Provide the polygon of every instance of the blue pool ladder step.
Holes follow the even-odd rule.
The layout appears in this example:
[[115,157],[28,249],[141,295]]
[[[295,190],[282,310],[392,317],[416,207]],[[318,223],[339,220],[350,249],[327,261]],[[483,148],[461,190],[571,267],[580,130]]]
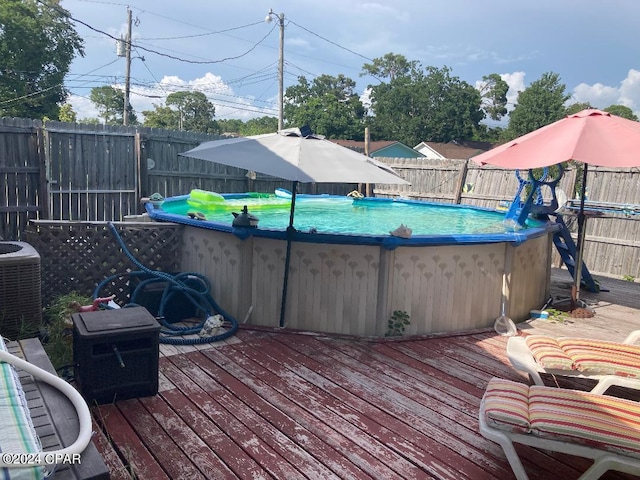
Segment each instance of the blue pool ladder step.
[[[577,247],[565,222],[561,215],[556,215],[556,223],[561,224],[561,229],[553,234],[553,242],[558,252],[572,277],[575,279],[575,269],[577,254]],[[581,280],[581,284],[588,292],[596,293],[601,290],[599,284],[595,281],[584,262],[582,262]]]
[[[528,179],[521,176],[519,170],[514,171],[519,182],[519,186],[514,198],[505,216],[505,220],[524,226],[529,213],[545,217],[549,220],[549,216],[554,216],[561,229],[553,234],[553,242],[571,276],[575,279],[575,268],[577,256],[577,247],[565,222],[558,210],[560,206],[558,200],[556,188],[563,174],[562,166],[558,166],[559,171],[553,179],[549,174],[549,170],[545,168],[540,179],[536,179],[530,169]],[[596,293],[602,290],[599,285],[594,279],[583,260],[581,272],[581,286],[590,292]],[[541,186],[546,186],[551,190],[552,200],[550,205],[543,205]],[[520,199],[527,185],[531,185],[525,200]]]

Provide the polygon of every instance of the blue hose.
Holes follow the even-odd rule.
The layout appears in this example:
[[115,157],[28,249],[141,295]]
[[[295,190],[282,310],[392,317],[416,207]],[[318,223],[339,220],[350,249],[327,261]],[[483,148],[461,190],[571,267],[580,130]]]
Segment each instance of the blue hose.
[[[181,273],[174,275],[163,272],[151,270],[138,262],[130,253],[113,223],[109,221],[109,226],[126,256],[141,270],[122,274],[112,275],[101,282],[94,291],[94,299],[100,297],[100,291],[110,282],[125,275],[134,276],[143,276],[148,278],[141,281],[132,293],[130,301],[124,308],[138,306],[135,302],[140,292],[148,285],[157,282],[164,282],[168,285],[163,292],[158,312],[158,319],[162,326],[160,333],[160,343],[179,345],[195,345],[220,341],[235,335],[238,329],[238,321],[218,305],[210,294],[210,282],[205,276],[198,273]],[[197,312],[202,313],[204,318],[199,324],[192,327],[185,327],[175,326],[165,320],[165,309],[171,299],[178,293],[182,294],[195,307]],[[230,323],[230,328],[218,335],[193,338],[176,338],[186,335],[198,334],[202,329],[207,318],[215,314],[219,314]]]

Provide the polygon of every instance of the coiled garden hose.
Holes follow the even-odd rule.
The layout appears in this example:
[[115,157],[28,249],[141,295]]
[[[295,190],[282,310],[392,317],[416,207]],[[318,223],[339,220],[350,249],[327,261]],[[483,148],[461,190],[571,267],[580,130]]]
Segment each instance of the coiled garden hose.
[[[211,284],[204,275],[193,272],[180,273],[175,275],[150,269],[141,264],[129,251],[113,223],[109,221],[109,227],[126,256],[133,262],[140,271],[112,275],[101,282],[94,291],[94,298],[99,298],[101,290],[112,281],[123,276],[146,277],[132,292],[130,302],[124,308],[136,306],[136,300],[145,287],[153,283],[164,282],[168,285],[163,291],[158,311],[158,319],[162,325],[159,342],[168,344],[181,345],[194,345],[220,341],[235,335],[239,326],[237,320],[218,305],[210,294]],[[173,325],[165,319],[165,310],[172,298],[180,292],[195,307],[197,312],[202,313],[204,317],[200,323],[191,327],[184,327]],[[191,338],[177,338],[200,333],[207,319],[216,314],[221,315],[231,325],[224,332],[214,335]]]

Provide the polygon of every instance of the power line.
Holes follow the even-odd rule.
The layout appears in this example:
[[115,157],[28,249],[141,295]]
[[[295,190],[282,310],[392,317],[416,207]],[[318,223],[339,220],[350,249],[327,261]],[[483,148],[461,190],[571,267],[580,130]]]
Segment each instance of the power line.
[[298,24],[291,20],[288,21],[293,24],[311,34],[335,46],[355,55],[356,55],[369,61],[373,61],[373,60],[361,54],[341,45],[322,36]]
[[190,35],[186,36],[166,37],[140,37],[139,40],[175,40],[195,38],[220,34],[253,26],[264,23],[265,22],[261,21],[241,26],[218,31],[214,31],[206,33]]
[[[160,52],[156,50],[144,47],[130,41],[131,47],[136,47],[144,51],[168,58],[186,63],[197,64],[212,64],[221,63],[230,60],[238,59],[243,57],[250,53],[268,37],[274,29],[275,25],[268,33],[248,50],[240,55],[227,57],[222,59],[216,60],[199,61],[191,60]],[[120,39],[89,24],[72,16],[68,12],[61,8],[54,5],[47,4],[41,0],[35,0],[40,4],[56,10],[71,20],[84,26],[96,32],[106,36],[116,41],[120,41]]]

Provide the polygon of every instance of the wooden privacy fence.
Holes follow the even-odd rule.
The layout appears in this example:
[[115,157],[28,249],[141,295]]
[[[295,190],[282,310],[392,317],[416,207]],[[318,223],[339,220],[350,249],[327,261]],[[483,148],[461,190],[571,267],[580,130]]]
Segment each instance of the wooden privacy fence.
[[[142,213],[140,198],[158,192],[165,196],[186,194],[195,188],[223,193],[249,191],[273,192],[277,188],[289,188],[291,183],[259,174],[254,179],[244,170],[177,155],[207,141],[221,138],[214,135],[143,128],[84,125],[5,118],[0,121],[0,240],[20,240],[30,220],[103,221],[122,221],[126,216]],[[409,186],[375,186],[376,196],[398,196],[449,203],[456,203],[495,208],[501,200],[512,200],[519,184],[513,171],[488,167],[480,167],[467,160],[388,159],[382,159],[410,182]],[[611,218],[598,217],[589,219],[585,261],[593,272],[616,275],[640,276],[638,215],[618,215]],[[588,198],[601,202],[640,205],[639,169],[611,169],[590,167],[588,177]],[[320,193],[345,194],[358,186],[351,184],[300,184],[300,193]],[[575,188],[576,171],[569,168],[559,185],[570,197]]]

